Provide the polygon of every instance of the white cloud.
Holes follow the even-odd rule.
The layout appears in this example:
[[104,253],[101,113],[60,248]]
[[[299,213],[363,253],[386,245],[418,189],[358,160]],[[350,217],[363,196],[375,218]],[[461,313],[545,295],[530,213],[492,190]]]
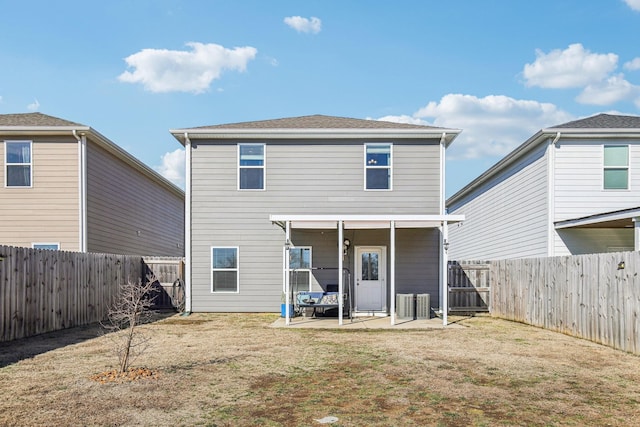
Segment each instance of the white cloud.
[[582,44],[572,44],[566,49],[562,51],[558,49],[552,51],[547,54],[539,50],[536,51],[536,60],[531,64],[525,64],[523,75],[525,76],[527,86],[538,86],[544,88],[562,88],[581,87],[601,81],[607,77],[617,67],[618,56],[612,53],[606,54],[596,54],[584,49]]
[[406,123],[423,124],[463,130],[447,153],[447,159],[464,158],[478,158],[488,156],[501,157],[508,153],[542,128],[573,120],[573,115],[558,109],[555,105],[529,100],[518,100],[506,96],[492,95],[480,98],[471,95],[455,94],[447,94],[438,102],[431,102],[410,116],[387,116],[381,119]]
[[192,49],[188,51],[181,51],[162,49],[144,49],[125,58],[127,65],[134,71],[126,71],[118,77],[119,81],[130,83],[142,83],[147,91],[158,93],[178,91],[183,92],[202,93],[208,89],[212,81],[219,78],[224,70],[236,70],[242,72],[246,70],[247,63],[256,57],[257,49],[250,47],[238,47],[229,49],[217,44],[205,44],[197,42],[190,42],[185,45]]
[[625,63],[623,67],[627,70],[632,71],[639,70],[640,68],[640,57],[636,58],[635,58],[631,61]]
[[627,5],[632,9],[636,11],[640,11],[640,0],[624,0]]
[[620,101],[633,100],[640,103],[640,87],[632,84],[625,80],[623,74],[612,76],[605,80],[587,86],[576,99],[579,103],[595,105],[610,105]]
[[34,98],[34,102],[30,104],[27,105],[27,109],[30,111],[34,111],[33,112],[38,111],[40,104],[38,100]]
[[162,161],[161,165],[153,168],[163,176],[178,186],[184,189],[185,183],[185,149],[176,149],[175,151],[166,153],[161,157]]
[[284,17],[284,22],[290,27],[299,32],[316,34],[320,32],[322,24],[320,19],[316,17],[311,17],[310,19],[299,16]]

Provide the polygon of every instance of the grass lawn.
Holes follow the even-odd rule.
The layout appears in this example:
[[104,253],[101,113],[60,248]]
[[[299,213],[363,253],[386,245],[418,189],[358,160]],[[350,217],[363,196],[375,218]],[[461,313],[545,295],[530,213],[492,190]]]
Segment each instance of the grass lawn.
[[98,327],[84,327],[7,343],[0,343],[0,426],[94,425],[99,426],[245,426],[321,426],[316,420],[331,416],[338,419],[332,426],[551,426],[570,425],[623,426],[640,425],[640,358],[590,342],[528,326],[487,317],[468,318],[459,322],[461,329],[406,330],[316,330],[269,328],[277,316],[269,314],[196,314],[186,317],[175,315],[142,327],[150,337],[151,347],[132,364],[154,374],[134,380],[96,381],[96,375],[117,367],[117,358],[111,353],[109,336],[98,336]]

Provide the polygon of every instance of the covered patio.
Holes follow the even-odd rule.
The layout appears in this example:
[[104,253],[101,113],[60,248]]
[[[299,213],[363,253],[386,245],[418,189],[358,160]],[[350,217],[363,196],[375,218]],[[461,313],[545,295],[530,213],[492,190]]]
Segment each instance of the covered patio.
[[[345,230],[389,230],[388,239],[388,271],[389,283],[385,285],[385,294],[389,294],[388,319],[381,319],[391,327],[399,324],[396,314],[395,298],[397,285],[396,256],[397,244],[396,233],[397,229],[437,229],[439,233],[438,255],[439,310],[442,318],[435,320],[443,326],[448,326],[448,295],[447,274],[448,224],[465,220],[463,215],[357,215],[350,214],[312,215],[270,215],[270,220],[284,229],[283,245],[285,256],[283,264],[283,285],[285,301],[292,301],[292,292],[290,280],[290,254],[294,246],[292,242],[292,230],[306,230],[313,229],[337,231],[335,260],[338,272],[345,269],[345,253],[349,243],[345,236]],[[345,309],[345,279],[340,273],[337,278],[337,310],[337,319],[326,319],[340,326],[345,325],[344,319]],[[293,318],[289,303],[285,305],[284,326],[300,324],[301,320]],[[364,326],[372,323],[354,322],[359,325]],[[349,326],[355,323],[349,321]]]

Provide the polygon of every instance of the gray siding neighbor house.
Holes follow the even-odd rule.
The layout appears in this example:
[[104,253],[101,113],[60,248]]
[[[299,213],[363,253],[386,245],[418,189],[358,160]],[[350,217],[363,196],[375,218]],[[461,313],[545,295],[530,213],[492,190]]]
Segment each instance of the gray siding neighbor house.
[[3,169],[0,188],[0,244],[14,246],[71,251],[147,255],[180,256],[184,255],[184,192],[92,128],[81,124],[39,113],[0,115],[0,157]]
[[447,200],[448,211],[453,214],[465,214],[465,222],[450,228],[450,257],[455,260],[496,259],[557,256],[632,250],[640,250],[640,127],[640,117],[603,114],[594,116],[541,130],[476,179]]
[[[186,310],[197,312],[279,312],[282,296],[301,291],[336,291],[347,297],[354,315],[390,316],[395,321],[395,295],[399,293],[426,293],[442,310],[443,267],[446,263],[446,235],[449,223],[462,218],[444,214],[444,151],[460,130],[368,120],[314,115],[309,116],[171,130],[172,134],[186,147]],[[344,298],[339,298],[339,323],[346,309]]]

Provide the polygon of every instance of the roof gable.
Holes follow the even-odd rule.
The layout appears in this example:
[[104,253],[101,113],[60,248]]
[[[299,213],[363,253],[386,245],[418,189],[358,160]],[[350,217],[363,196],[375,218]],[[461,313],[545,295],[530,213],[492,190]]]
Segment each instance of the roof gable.
[[55,117],[43,114],[38,112],[32,113],[6,114],[0,114],[0,126],[23,127],[45,127],[68,126],[78,126],[85,127],[85,125]]
[[267,120],[244,122],[196,127],[190,129],[443,129],[437,127],[375,120],[359,119],[331,116],[317,115],[305,116]]

